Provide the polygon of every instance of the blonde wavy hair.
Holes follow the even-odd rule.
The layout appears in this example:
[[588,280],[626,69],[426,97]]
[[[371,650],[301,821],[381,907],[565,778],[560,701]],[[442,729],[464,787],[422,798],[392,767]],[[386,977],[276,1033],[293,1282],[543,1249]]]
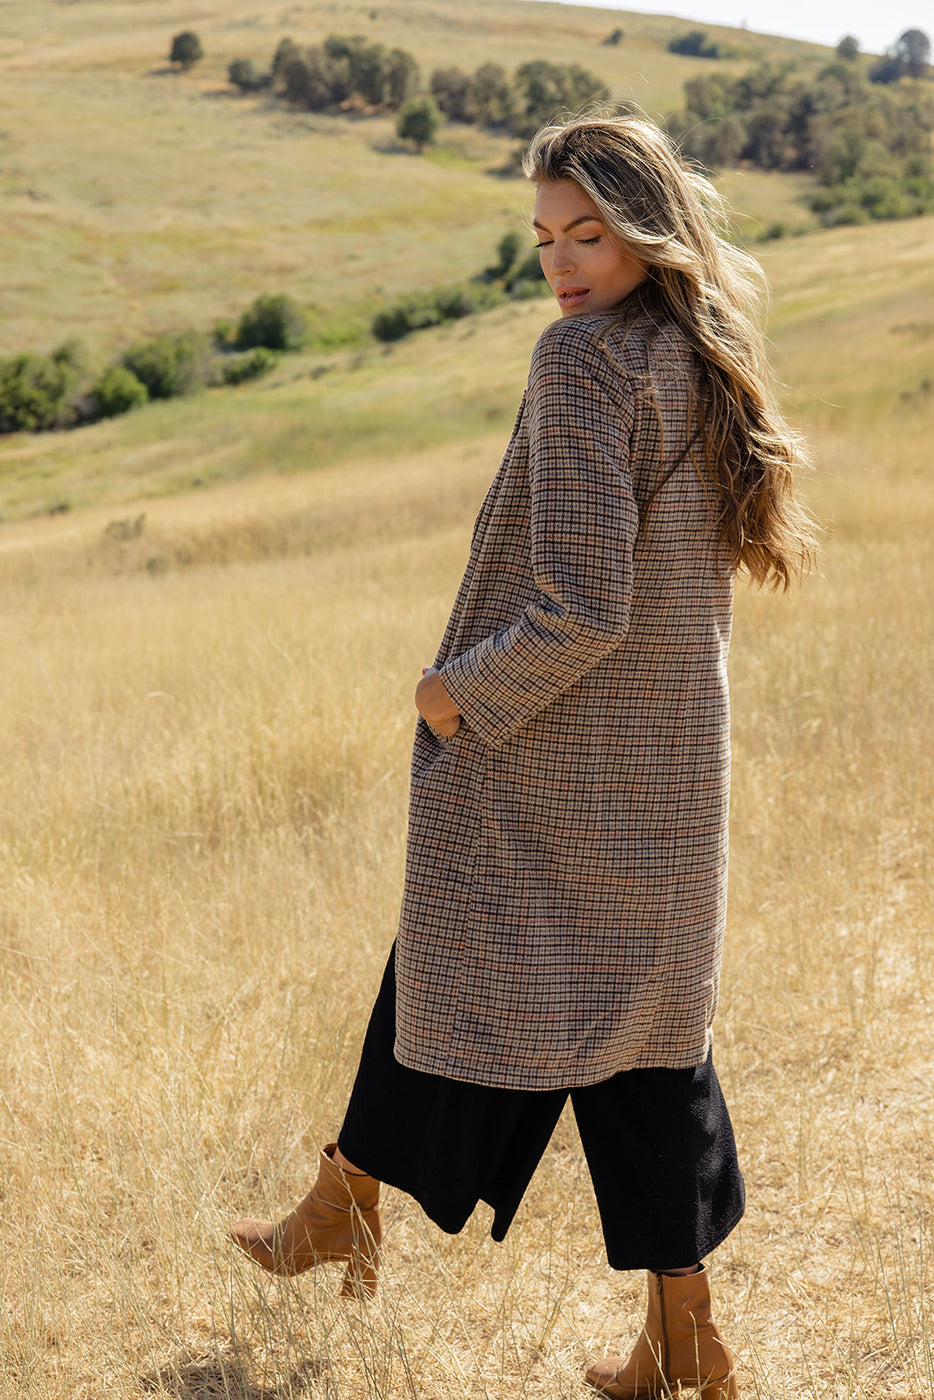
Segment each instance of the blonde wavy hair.
[[647,265],[648,279],[626,298],[620,313],[626,320],[643,315],[676,323],[696,354],[701,370],[701,387],[693,407],[692,441],[698,443],[702,461],[690,454],[718,500],[720,539],[735,568],[742,569],[758,584],[783,589],[813,565],[816,551],[816,524],[794,495],[794,470],[808,461],[805,448],[779,411],[761,336],[753,320],[765,292],[764,276],[756,261],[722,237],[723,205],[711,183],[687,164],[663,132],[647,119],[627,116],[574,118],[542,129],[532,138],[522,169],[534,184],[570,179],[593,200],[608,230],[626,252]]

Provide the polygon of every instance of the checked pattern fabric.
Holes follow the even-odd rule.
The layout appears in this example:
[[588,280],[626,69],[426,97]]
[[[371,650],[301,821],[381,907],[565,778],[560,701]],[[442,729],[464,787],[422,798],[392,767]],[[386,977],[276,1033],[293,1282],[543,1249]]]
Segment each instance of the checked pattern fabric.
[[730,754],[727,663],[732,611],[732,576],[717,542],[716,508],[687,450],[699,380],[695,358],[678,330],[647,315],[627,327],[607,316],[562,319],[546,329],[533,352],[528,384],[508,448],[477,518],[465,573],[435,662],[464,719],[455,738],[444,740],[419,719],[413,751],[405,886],[396,951],[398,1060],[410,1068],[480,1084],[528,1089],[586,1086],[633,1067],[693,1067],[706,1059],[717,998],[726,902]]

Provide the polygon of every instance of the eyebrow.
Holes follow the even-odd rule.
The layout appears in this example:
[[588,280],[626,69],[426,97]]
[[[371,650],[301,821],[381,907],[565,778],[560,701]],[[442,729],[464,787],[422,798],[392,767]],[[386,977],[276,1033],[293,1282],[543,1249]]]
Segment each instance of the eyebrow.
[[[598,215],[583,215],[571,221],[561,232],[567,233],[574,228],[584,223],[591,222],[598,222],[603,223],[602,218]],[[532,223],[534,228],[538,229],[544,232],[550,232],[550,230],[536,219],[533,219]]]

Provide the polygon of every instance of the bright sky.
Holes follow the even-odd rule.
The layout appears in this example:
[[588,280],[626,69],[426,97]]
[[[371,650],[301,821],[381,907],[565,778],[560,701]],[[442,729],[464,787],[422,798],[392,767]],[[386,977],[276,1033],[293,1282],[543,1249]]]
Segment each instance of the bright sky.
[[615,0],[574,0],[575,3],[647,13],[674,15],[699,24],[720,24],[833,45],[846,34],[855,35],[863,52],[880,53],[891,47],[900,34],[909,28],[920,28],[934,41],[934,0],[765,0],[644,0],[620,4]]

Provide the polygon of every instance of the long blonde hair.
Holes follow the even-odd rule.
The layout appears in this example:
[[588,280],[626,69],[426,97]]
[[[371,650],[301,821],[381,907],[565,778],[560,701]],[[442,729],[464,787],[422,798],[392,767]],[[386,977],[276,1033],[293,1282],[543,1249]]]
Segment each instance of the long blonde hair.
[[535,183],[570,179],[593,200],[607,228],[625,250],[648,266],[648,278],[622,303],[621,316],[648,315],[677,324],[697,356],[702,372],[701,396],[694,402],[692,430],[703,454],[700,469],[715,491],[721,541],[736,568],[742,568],[757,584],[783,588],[813,564],[816,535],[814,521],[794,496],[793,469],[807,460],[802,442],[785,421],[776,402],[761,336],[753,320],[765,286],[759,264],[717,232],[722,203],[708,180],[685,164],[678,151],[653,123],[636,117],[576,118],[541,129],[532,139],[524,163],[524,173]]

